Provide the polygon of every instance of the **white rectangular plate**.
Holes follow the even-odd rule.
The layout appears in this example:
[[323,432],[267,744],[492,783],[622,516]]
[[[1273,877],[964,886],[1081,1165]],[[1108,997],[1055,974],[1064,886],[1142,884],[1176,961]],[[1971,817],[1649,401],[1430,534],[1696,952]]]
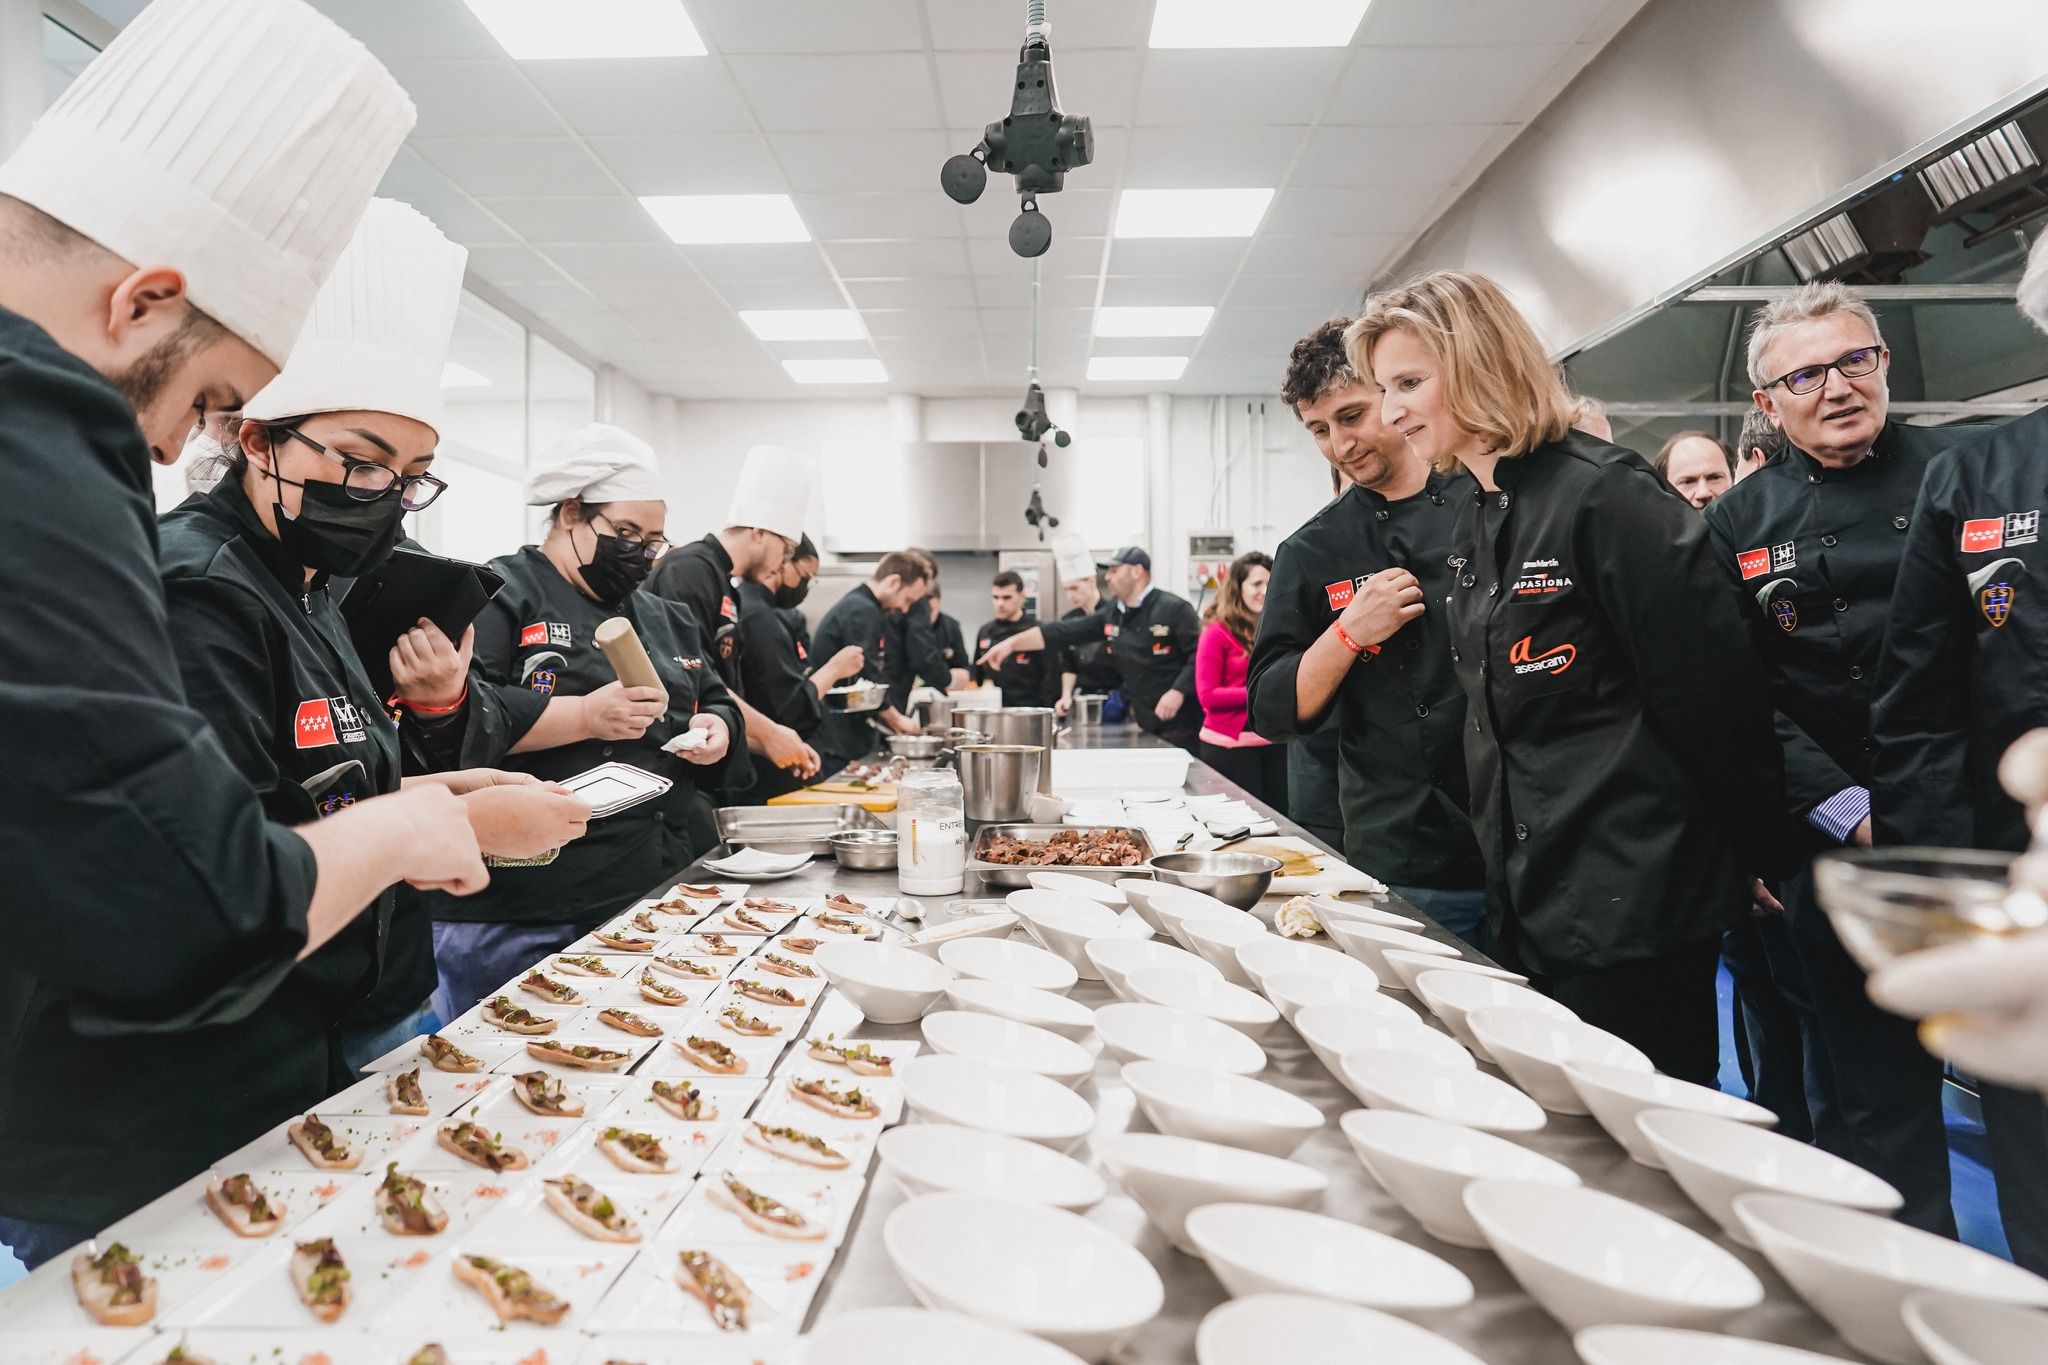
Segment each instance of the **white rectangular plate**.
[[[770,1248],[734,1241],[726,1244],[693,1244],[687,1249],[704,1250],[720,1258],[746,1285],[754,1302],[744,1335],[747,1340],[793,1333],[800,1327],[833,1256],[830,1247],[816,1244]],[[680,1245],[647,1249],[617,1281],[599,1309],[613,1353],[605,1359],[621,1358],[612,1331],[679,1333],[718,1341],[729,1335],[718,1331],[701,1301],[682,1288],[677,1279]],[[654,1358],[696,1362],[711,1359],[694,1346],[686,1353]],[[739,1358],[750,1362],[760,1357],[749,1353]],[[629,1358],[641,1363],[646,1357],[637,1353]]]
[[710,1187],[721,1180],[724,1168],[707,1167],[675,1215],[663,1227],[656,1244],[674,1247],[718,1243],[753,1246],[786,1252],[822,1252],[841,1241],[864,1188],[861,1178],[817,1172],[760,1171],[741,1178],[758,1192],[780,1201],[826,1232],[824,1239],[802,1240],[783,1238],[755,1231],[725,1206],[711,1202]]
[[[581,1347],[577,1334],[597,1324],[596,1306],[635,1253],[632,1247],[593,1243],[574,1238],[565,1229],[562,1238],[539,1243],[507,1243],[474,1237],[464,1238],[452,1254],[441,1257],[418,1293],[410,1295],[390,1326],[409,1335],[424,1331],[461,1338],[501,1332],[509,1347],[502,1358],[515,1361],[545,1342],[551,1355],[558,1348],[565,1356]],[[555,1326],[540,1326],[522,1319],[502,1326],[484,1296],[452,1273],[453,1255],[485,1255],[530,1273],[537,1284],[570,1303],[570,1312]]]
[[202,1327],[272,1330],[342,1331],[377,1326],[418,1287],[438,1258],[430,1247],[407,1247],[396,1239],[336,1238],[336,1246],[349,1268],[353,1300],[336,1324],[323,1324],[303,1303],[292,1283],[289,1262],[296,1249],[292,1240],[275,1243],[247,1261],[232,1280],[165,1315],[165,1327],[176,1330]]
[[[155,1323],[132,1329],[103,1329],[78,1303],[71,1276],[72,1254],[57,1255],[0,1296],[0,1343],[11,1365],[14,1333],[47,1332],[70,1335],[81,1340],[106,1333],[139,1342],[188,1300],[234,1278],[236,1269],[261,1249],[261,1242],[243,1242],[238,1245],[216,1244],[193,1248],[127,1245],[137,1255],[145,1274],[158,1281],[158,1309]],[[96,1241],[82,1250],[95,1253],[104,1243]]]
[[329,1115],[313,1111],[362,1158],[348,1171],[334,1171],[314,1166],[286,1135],[287,1128],[301,1116],[297,1116],[214,1163],[212,1170],[228,1172],[310,1174],[346,1178],[355,1173],[381,1172],[392,1155],[429,1128],[434,1120],[410,1117]]

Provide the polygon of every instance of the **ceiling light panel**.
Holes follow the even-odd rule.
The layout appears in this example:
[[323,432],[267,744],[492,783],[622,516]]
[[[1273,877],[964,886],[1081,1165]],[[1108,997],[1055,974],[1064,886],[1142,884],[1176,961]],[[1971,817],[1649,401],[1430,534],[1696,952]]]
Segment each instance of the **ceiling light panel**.
[[1151,48],[1278,48],[1341,47],[1349,45],[1369,4],[1369,0],[1157,0],[1149,42]]
[[1275,194],[1272,188],[1248,189],[1128,189],[1123,192],[1112,235],[1121,239],[1150,238],[1240,238],[1254,235]]
[[789,195],[783,194],[641,196],[640,203],[671,240],[681,245],[715,245],[808,242],[812,237]]
[[789,359],[781,362],[793,380],[801,384],[870,384],[886,382],[888,377],[882,362],[878,359],[846,358],[814,358],[810,359]]
[[740,319],[763,341],[832,341],[865,339],[866,331],[858,312],[848,309],[754,309],[739,311]]
[[1095,310],[1093,334],[1102,337],[1199,337],[1206,331],[1216,310],[1211,306],[1104,306]]
[[1087,376],[1090,381],[1168,381],[1180,379],[1188,363],[1187,356],[1096,356],[1089,360]]
[[636,59],[702,56],[707,49],[680,0],[580,0],[574,5],[555,0],[463,0],[511,58],[524,61],[571,59]]

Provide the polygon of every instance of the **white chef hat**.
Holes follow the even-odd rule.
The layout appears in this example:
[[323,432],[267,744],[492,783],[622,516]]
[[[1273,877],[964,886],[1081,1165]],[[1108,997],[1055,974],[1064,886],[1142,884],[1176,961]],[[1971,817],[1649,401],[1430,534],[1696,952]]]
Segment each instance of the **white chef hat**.
[[0,167],[0,190],[42,211],[134,265],[169,265],[184,273],[191,302],[282,367],[326,277],[417,115],[409,97],[362,45],[302,0],[154,0],[77,78]]
[[1095,559],[1079,535],[1070,531],[1060,530],[1054,532],[1051,538],[1051,549],[1056,561],[1056,573],[1061,583],[1094,578],[1096,573]]
[[459,306],[467,249],[450,242],[422,213],[398,200],[374,199],[317,298],[311,318],[281,373],[244,406],[243,416],[260,422],[318,413],[357,410],[398,414],[440,429],[442,378]]
[[742,467],[736,492],[723,526],[762,528],[793,542],[802,539],[813,476],[808,462],[784,447],[763,445],[750,448]]
[[654,451],[645,441],[613,425],[594,423],[554,441],[542,454],[541,464],[528,475],[528,504],[546,507],[574,499],[592,503],[612,501],[665,501],[665,494]]

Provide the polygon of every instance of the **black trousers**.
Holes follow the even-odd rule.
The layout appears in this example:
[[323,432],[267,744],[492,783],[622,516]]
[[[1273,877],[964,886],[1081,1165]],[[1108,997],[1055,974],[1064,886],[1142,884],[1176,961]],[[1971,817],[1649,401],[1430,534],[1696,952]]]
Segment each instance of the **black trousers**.
[[[1734,1037],[1739,1064],[1752,1100],[1778,1116],[1777,1132],[1802,1141],[1813,1141],[1815,1105],[1811,1093],[1816,1086],[1827,1086],[1826,1103],[1832,1108],[1831,1077],[1825,1074],[1825,1053],[1816,1028],[1808,1027],[1812,1007],[1804,992],[1803,979],[1781,980],[1796,963],[1782,916],[1751,916],[1723,934],[1722,955],[1734,987]],[[1783,940],[1779,970],[1774,974],[1772,950],[1767,940]],[[1813,1068],[1808,1065],[1808,1043],[1821,1050]]]
[[1815,896],[1810,870],[1780,884],[1778,894],[1786,909],[1789,944],[1808,995],[1833,1081],[1834,1114],[1815,1114],[1816,1143],[1892,1183],[1906,1199],[1898,1220],[1942,1235],[1955,1236],[1956,1225],[1950,1201],[1949,1153],[1942,1109],[1942,1063],[1921,1047],[1914,1023],[1877,1007],[1867,996],[1864,971],[1841,945]]
[[1204,741],[1200,746],[1200,758],[1220,774],[1284,816],[1289,814],[1287,743],[1234,747],[1224,747]]
[[2039,1093],[1983,1083],[1978,1091],[2002,1223],[2015,1263],[2038,1274],[2048,1274],[2048,1105]]
[[[1534,988],[1574,1010],[1584,1021],[1617,1035],[1645,1053],[1659,1071],[1677,1078],[1713,1087],[1719,1068],[1719,1035],[1716,984],[1720,944],[1709,940],[1659,956],[1564,974],[1543,975],[1526,971]],[[1517,958],[1511,942],[1503,944],[1503,960]]]

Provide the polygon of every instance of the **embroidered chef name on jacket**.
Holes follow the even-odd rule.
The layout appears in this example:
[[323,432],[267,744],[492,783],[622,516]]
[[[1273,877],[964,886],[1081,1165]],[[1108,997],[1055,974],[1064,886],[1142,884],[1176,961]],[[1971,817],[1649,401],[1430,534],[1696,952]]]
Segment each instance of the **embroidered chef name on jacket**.
[[1573,586],[1573,581],[1556,558],[1539,558],[1523,562],[1521,573],[1511,586],[1511,597],[1518,599],[1537,598],[1550,596]]

